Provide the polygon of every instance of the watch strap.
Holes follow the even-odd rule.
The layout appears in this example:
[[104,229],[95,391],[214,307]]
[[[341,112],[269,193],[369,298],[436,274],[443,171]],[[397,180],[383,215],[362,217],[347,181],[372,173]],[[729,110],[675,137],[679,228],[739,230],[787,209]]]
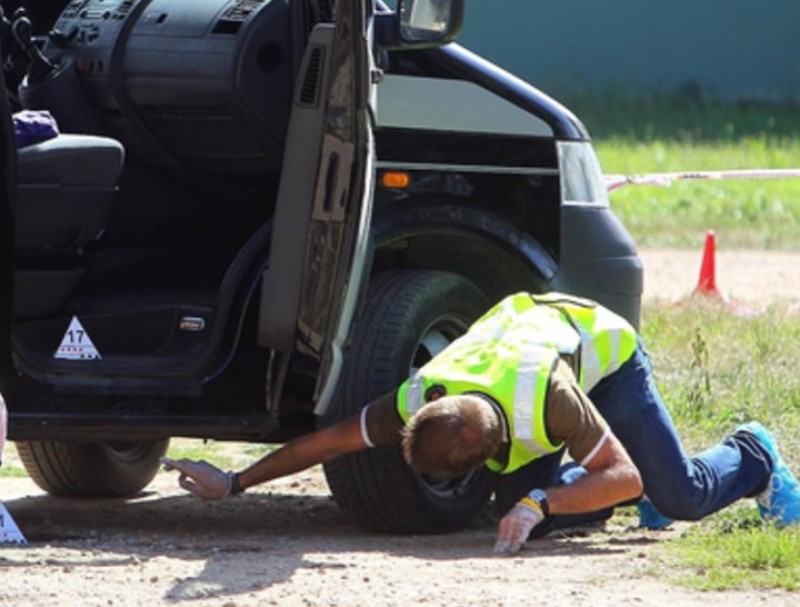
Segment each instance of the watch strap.
[[545,517],[550,515],[549,501],[545,490],[537,488],[531,491],[528,495],[528,497],[537,503],[541,509]]
[[229,490],[228,495],[232,496],[240,494],[244,492],[244,488],[240,485],[240,474],[236,472],[230,471],[228,474],[229,486]]

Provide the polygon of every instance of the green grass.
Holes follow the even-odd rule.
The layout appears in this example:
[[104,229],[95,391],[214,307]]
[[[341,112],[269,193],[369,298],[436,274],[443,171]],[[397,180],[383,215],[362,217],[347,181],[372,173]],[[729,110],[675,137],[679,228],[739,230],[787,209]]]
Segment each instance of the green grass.
[[[800,178],[761,180],[713,180],[675,181],[670,186],[640,185],[625,186],[611,193],[612,206],[633,236],[639,246],[653,248],[694,248],[709,228],[716,231],[719,246],[732,249],[800,250]],[[619,139],[596,141],[596,149],[605,173],[612,174],[628,174],[693,170],[762,169],[800,168],[800,140],[745,139],[735,143],[705,142],[690,144],[660,141],[648,143],[637,143]]]
[[16,461],[14,444],[7,444],[2,468],[0,466],[0,478],[20,478],[28,476],[20,462]]
[[733,507],[705,519],[702,524],[694,525],[678,540],[661,544],[657,552],[657,563],[651,572],[659,577],[681,585],[701,590],[721,590],[753,588],[779,588],[790,591],[800,590],[800,528],[779,529],[774,526],[763,524],[752,509]]
[[237,444],[237,449],[231,449],[228,443],[210,440],[205,441],[185,439],[171,441],[167,454],[170,458],[179,459],[206,460],[225,470],[243,468],[262,456],[274,447],[270,445],[257,443],[247,444]]
[[[776,435],[785,459],[795,471],[800,471],[800,374],[796,373],[800,352],[800,324],[797,312],[777,304],[756,316],[738,316],[733,309],[710,301],[690,300],[680,305],[652,304],[644,306],[642,333],[652,355],[658,384],[688,450],[692,453],[712,445],[740,423],[754,419],[762,421]],[[590,128],[605,173],[631,173],[754,168],[800,168],[800,106],[792,103],[777,104],[759,103],[721,104],[690,95],[655,97],[638,104],[616,94],[568,103]],[[641,247],[697,247],[708,229],[714,229],[721,247],[787,250],[800,250],[800,179],[783,180],[675,182],[671,187],[629,186],[612,194],[612,205]],[[659,544],[655,551],[657,565],[654,574],[699,589],[764,588],[800,589],[800,528],[779,530],[760,521],[752,500],[745,500],[692,526],[680,539]]]
[[729,143],[750,139],[795,139],[800,136],[800,102],[794,101],[781,102],[744,100],[735,102],[711,99],[687,88],[673,93],[644,96],[634,96],[619,90],[610,90],[597,94],[569,94],[562,97],[563,102],[580,117],[594,138],[603,140],[616,138],[647,143],[655,141],[675,141],[690,143],[719,141]]
[[797,313],[779,304],[759,315],[739,316],[734,308],[701,298],[689,300],[679,305],[645,305],[642,324],[643,337],[651,350],[661,393],[670,404],[672,413],[684,434],[690,439],[716,436],[749,419],[757,419],[785,434],[786,446],[800,464],[800,376],[797,372],[797,362],[800,358],[800,323]]
[[[704,300],[690,300],[680,305],[654,304],[644,306],[642,333],[652,355],[658,384],[688,450],[693,453],[710,446],[741,423],[757,418],[775,433],[785,458],[795,470],[800,470],[800,375],[795,371],[800,355],[800,324],[797,313],[777,304],[759,316],[738,316],[734,309]],[[689,96],[654,97],[640,104],[612,94],[603,98],[569,104],[589,126],[605,173],[630,173],[757,168],[800,168],[800,107],[796,104],[741,103],[724,105]],[[631,186],[614,192],[611,205],[642,247],[698,247],[707,229],[715,230],[720,247],[800,250],[800,179],[780,180],[675,182],[671,187]],[[751,500],[743,500],[737,505],[693,525],[681,539],[660,544],[657,575],[704,590],[749,587],[800,589],[800,529],[779,530],[761,523]]]
[[[800,471],[800,378],[795,370],[800,356],[800,324],[797,313],[776,305],[758,316],[742,317],[731,308],[715,302],[698,299],[680,304],[647,304],[644,309],[642,332],[651,354],[658,385],[690,453],[709,447],[741,423],[755,419],[765,424],[777,438],[784,457],[795,471]],[[692,526],[682,538],[660,544],[655,551],[656,564],[653,573],[659,577],[700,589],[723,589],[749,587],[800,589],[800,528],[779,530],[761,522],[752,500],[744,499],[738,504]]]
[[[613,92],[593,97],[577,97],[566,102],[586,124],[593,137],[603,170],[608,174],[626,174],[707,170],[800,168],[800,105],[793,103],[742,102],[737,104],[707,101],[688,90],[681,94],[634,100]],[[675,181],[670,187],[652,186],[627,186],[612,193],[612,206],[641,247],[695,247],[708,229],[714,229],[721,247],[800,251],[800,178],[776,180]]]

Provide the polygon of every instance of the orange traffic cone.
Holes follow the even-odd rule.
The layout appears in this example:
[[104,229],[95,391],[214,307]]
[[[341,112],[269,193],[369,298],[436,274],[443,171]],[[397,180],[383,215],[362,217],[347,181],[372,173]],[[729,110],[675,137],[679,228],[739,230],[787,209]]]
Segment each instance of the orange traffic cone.
[[697,285],[694,292],[696,294],[724,299],[723,295],[718,289],[716,284],[715,261],[715,250],[716,246],[715,239],[715,234],[712,229],[707,232],[705,243],[699,278]]
[[716,285],[715,262],[715,252],[716,244],[714,230],[708,230],[706,237],[698,282],[693,294],[711,298],[723,304],[731,309],[735,315],[748,317],[756,315],[757,311],[742,303],[732,299],[726,294],[720,291]]

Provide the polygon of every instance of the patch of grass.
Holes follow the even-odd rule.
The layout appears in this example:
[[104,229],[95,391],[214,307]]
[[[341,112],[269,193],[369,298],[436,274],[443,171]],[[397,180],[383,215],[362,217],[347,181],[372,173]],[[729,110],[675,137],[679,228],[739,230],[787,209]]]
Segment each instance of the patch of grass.
[[[7,463],[4,461],[3,465],[0,469],[0,478],[21,478],[29,476],[26,471],[20,464],[14,463]],[[12,448],[10,446],[9,450]]]
[[[604,94],[566,99],[567,103],[585,123],[592,135],[603,170],[609,174],[627,174],[711,170],[800,168],[800,104],[793,102],[726,102],[705,99],[692,91],[635,98],[618,91],[610,91]],[[729,248],[751,248],[800,251],[800,178],[777,180],[682,181],[668,186],[627,186],[612,193],[612,205],[639,245],[646,247],[696,247],[708,229],[716,230],[720,245]]]
[[724,590],[736,588],[780,588],[791,591],[800,589],[800,530],[796,528],[778,529],[759,520],[754,508],[737,508],[722,512],[705,520],[702,524],[692,526],[678,541],[662,543],[656,553],[657,564],[655,570],[658,575],[678,584],[702,590]]
[[796,361],[800,359],[800,323],[796,312],[784,305],[774,305],[758,315],[742,316],[732,307],[699,297],[677,304],[644,304],[642,335],[652,356],[656,380],[679,429],[691,446],[703,447],[741,423],[755,419],[772,428],[795,463],[800,463],[800,378],[796,371]]
[[0,468],[0,478],[7,477],[24,477],[28,475],[24,468],[20,459],[16,448],[14,442],[6,441],[3,454],[2,465]]
[[564,94],[560,99],[584,122],[593,138],[600,140],[619,139],[649,143],[657,141],[704,142],[718,141],[732,143],[748,139],[794,139],[800,136],[800,105],[797,101],[751,100],[746,99],[734,100],[716,99],[690,87],[670,92],[655,92],[647,95],[633,94],[621,88],[609,88],[602,92]]
[[[677,181],[666,187],[652,185],[634,185],[623,187],[611,193],[612,206],[640,246],[653,247],[694,248],[708,229],[715,229],[720,245],[729,248],[747,248],[771,250],[800,250],[800,178],[761,180],[717,180]],[[775,141],[752,139],[731,143],[695,143],[665,142],[639,143],[615,139],[596,142],[597,152],[605,172],[611,174],[627,174],[697,170],[768,169],[800,168],[800,139]]]
[[240,469],[250,464],[270,450],[273,446],[256,443],[232,443],[210,440],[206,441],[190,439],[172,439],[167,454],[169,458],[180,459],[205,460],[224,470],[233,469]]
[[[755,419],[763,422],[776,436],[783,456],[795,471],[800,470],[800,379],[796,371],[796,362],[800,357],[800,324],[797,313],[777,304],[757,316],[741,317],[733,308],[703,299],[692,299],[680,304],[645,304],[642,333],[651,355],[658,385],[688,451],[694,453],[711,446],[741,423]],[[701,589],[725,589],[737,587],[782,588],[793,591],[800,588],[800,528],[780,530],[762,523],[752,500],[747,500],[693,525],[683,537],[663,544],[656,552],[656,576]]]

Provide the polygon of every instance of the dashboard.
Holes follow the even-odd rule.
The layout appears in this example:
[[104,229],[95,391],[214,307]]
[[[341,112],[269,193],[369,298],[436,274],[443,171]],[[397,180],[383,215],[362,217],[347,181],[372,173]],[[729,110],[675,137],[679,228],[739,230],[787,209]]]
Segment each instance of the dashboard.
[[292,85],[288,33],[288,9],[286,0],[73,0],[62,11],[44,42],[43,52],[58,68],[44,81],[22,83],[19,97],[30,109],[51,109],[64,130],[97,132],[118,138],[137,161],[150,164],[179,163],[211,170],[246,172],[272,171],[279,168],[290,106]]

